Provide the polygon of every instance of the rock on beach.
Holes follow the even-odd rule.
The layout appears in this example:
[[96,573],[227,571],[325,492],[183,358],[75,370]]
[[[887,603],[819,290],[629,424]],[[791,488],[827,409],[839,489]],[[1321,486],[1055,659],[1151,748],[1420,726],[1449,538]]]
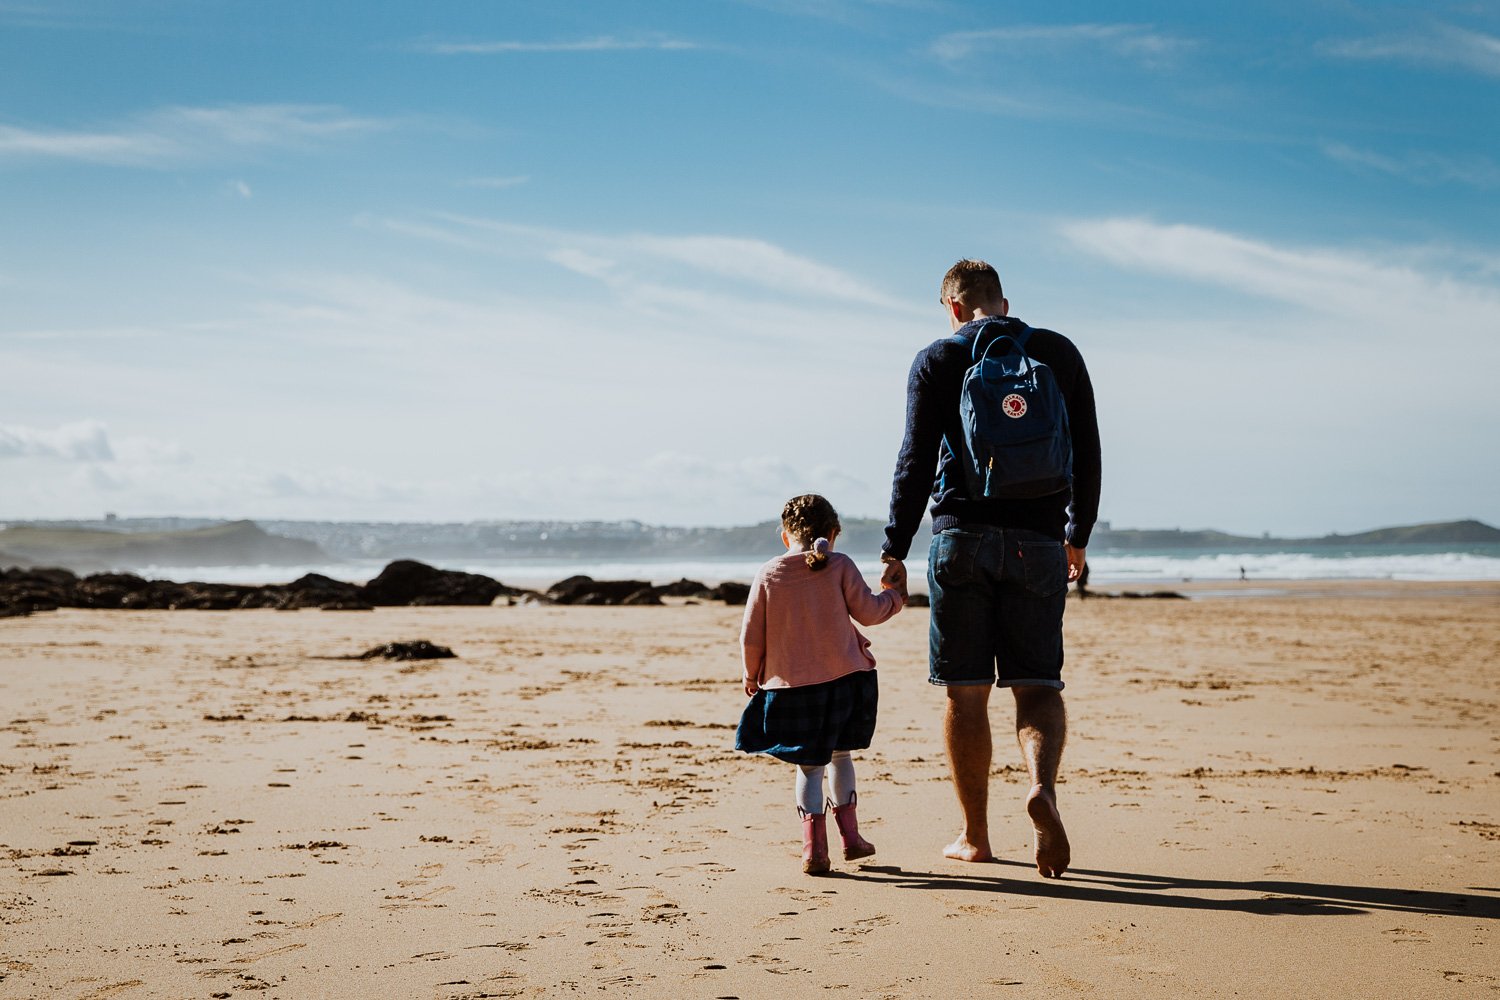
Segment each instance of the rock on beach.
[[0,571],[0,617],[18,616],[65,607],[128,610],[206,610],[275,609],[371,610],[375,607],[416,606],[488,606],[503,596],[511,602],[619,606],[660,606],[664,597],[715,600],[744,605],[749,589],[746,584],[729,582],[710,588],[700,582],[684,579],[658,587],[641,580],[598,580],[580,575],[557,582],[544,593],[511,587],[484,575],[438,568],[413,560],[396,560],[363,586],[309,573],[287,584],[253,585],[151,580],[127,572],[103,572],[81,577],[64,568],[12,568]]

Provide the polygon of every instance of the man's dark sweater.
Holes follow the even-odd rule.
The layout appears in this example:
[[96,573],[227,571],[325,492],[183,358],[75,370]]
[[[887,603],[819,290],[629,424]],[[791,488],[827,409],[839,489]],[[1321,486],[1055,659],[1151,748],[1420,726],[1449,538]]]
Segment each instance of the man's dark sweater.
[[[1086,546],[1097,517],[1101,477],[1100,447],[1093,389],[1082,357],[1071,341],[1054,331],[1033,328],[1025,352],[1050,368],[1066,402],[1074,455],[1073,489],[1034,499],[969,499],[963,486],[964,476],[952,449],[942,447],[944,440],[961,441],[959,402],[964,375],[971,364],[971,346],[983,325],[998,323],[1006,333],[1019,333],[1026,326],[1015,318],[986,318],[965,324],[951,337],[936,341],[917,354],[908,377],[905,437],[897,460],[884,553],[905,560],[929,496],[933,497],[933,532],[971,524],[1036,530],[1081,549]],[[993,329],[984,331],[985,341],[998,334]]]

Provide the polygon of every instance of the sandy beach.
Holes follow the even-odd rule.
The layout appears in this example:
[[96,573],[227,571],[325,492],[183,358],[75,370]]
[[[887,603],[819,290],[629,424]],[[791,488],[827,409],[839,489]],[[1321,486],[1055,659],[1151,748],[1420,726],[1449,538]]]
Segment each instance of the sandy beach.
[[[926,610],[913,608],[869,632],[881,667],[882,709],[875,745],[859,757],[860,817],[878,856],[817,879],[800,874],[790,766],[732,751],[739,708],[738,608],[710,605],[645,608],[398,608],[364,612],[117,612],[64,610],[0,624],[0,997],[552,997],[590,995],[685,998],[1034,996],[1461,997],[1500,996],[1500,585],[1319,584],[1251,598],[1069,602],[1067,682],[1072,731],[1059,793],[1077,867],[1056,883],[1036,876],[1007,712],[997,712],[991,813],[998,863],[966,866],[939,856],[958,822],[941,744],[941,694],[926,683]],[[406,663],[336,659],[388,641],[422,638],[453,647],[458,659]]]

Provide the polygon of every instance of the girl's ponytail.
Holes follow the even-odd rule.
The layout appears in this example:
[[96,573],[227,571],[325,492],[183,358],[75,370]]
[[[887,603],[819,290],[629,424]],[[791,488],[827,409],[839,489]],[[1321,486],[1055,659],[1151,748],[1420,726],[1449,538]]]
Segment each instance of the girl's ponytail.
[[830,543],[826,537],[818,537],[805,555],[806,563],[811,570],[818,571],[826,568],[828,561],[828,555]]

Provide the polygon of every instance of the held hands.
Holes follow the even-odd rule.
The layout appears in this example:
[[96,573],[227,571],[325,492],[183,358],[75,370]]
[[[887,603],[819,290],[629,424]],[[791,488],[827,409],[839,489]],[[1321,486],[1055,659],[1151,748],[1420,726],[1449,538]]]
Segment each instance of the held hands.
[[904,601],[908,597],[907,584],[907,576],[904,564],[901,560],[882,555],[882,561],[884,565],[880,581],[882,589],[893,589],[898,591]]
[[1067,578],[1069,582],[1077,581],[1082,573],[1085,561],[1085,550],[1081,548],[1076,548],[1069,543],[1064,542],[1065,550],[1068,566],[1068,574]]

